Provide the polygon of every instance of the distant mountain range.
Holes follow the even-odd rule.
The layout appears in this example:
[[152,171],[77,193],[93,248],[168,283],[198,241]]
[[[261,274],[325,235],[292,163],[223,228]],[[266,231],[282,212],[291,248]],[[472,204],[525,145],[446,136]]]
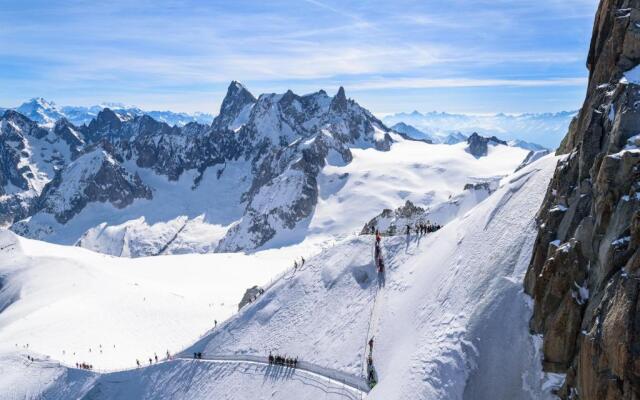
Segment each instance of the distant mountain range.
[[565,111],[554,113],[499,114],[481,115],[454,114],[442,112],[435,112],[421,113],[417,111],[409,113],[398,113],[384,117],[383,122],[397,131],[419,139],[430,140],[435,143],[454,143],[463,141],[474,132],[487,136],[494,135],[508,141],[517,141],[522,144],[530,145],[534,143],[550,149],[555,149],[567,132],[569,124],[578,111]]
[[[137,116],[148,115],[158,121],[172,125],[183,126],[191,122],[196,122],[206,124],[210,124],[213,120],[215,116],[213,114],[201,113],[192,113],[194,114],[166,111],[147,111],[134,106],[129,106],[119,103],[107,103],[91,106],[60,106],[53,102],[40,98],[34,98],[12,109],[19,112],[38,124],[42,126],[50,127],[54,125],[57,120],[64,118],[76,126],[87,124],[93,119],[105,108],[109,108],[117,114],[123,119],[131,119]],[[0,108],[0,113],[4,112],[7,108]]]
[[[565,111],[554,113],[499,114],[485,115],[458,114],[434,111],[425,113],[414,111],[410,113],[398,113],[384,117],[382,121],[396,131],[415,139],[430,141],[434,143],[453,144],[465,141],[474,132],[487,136],[494,135],[520,147],[536,150],[543,148],[553,149],[557,147],[566,133],[571,120],[578,111]],[[206,113],[187,113],[168,111],[150,111],[120,103],[106,103],[90,106],[62,106],[42,98],[34,98],[14,108],[0,108],[0,114],[9,109],[17,111],[44,127],[52,127],[58,119],[65,118],[75,126],[87,124],[105,108],[112,110],[123,120],[129,120],[138,116],[147,115],[160,122],[180,127],[192,122],[211,125],[216,114]]]

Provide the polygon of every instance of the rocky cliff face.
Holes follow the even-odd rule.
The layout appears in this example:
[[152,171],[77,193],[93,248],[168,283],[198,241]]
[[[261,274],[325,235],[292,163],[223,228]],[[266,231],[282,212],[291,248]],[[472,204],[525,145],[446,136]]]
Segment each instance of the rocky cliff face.
[[9,110],[0,117],[0,226],[10,224],[31,214],[35,208],[36,201],[46,183],[50,181],[58,170],[62,169],[71,159],[74,152],[81,147],[80,138],[73,138],[73,132],[67,128],[63,120],[51,130],[41,128],[33,121],[18,112]]
[[640,147],[640,83],[637,79],[640,56],[640,1],[620,0],[601,0],[596,18],[587,65],[590,73],[586,100],[558,151],[565,156],[558,165],[539,214],[539,232],[530,266],[525,281],[525,291],[534,298],[534,312],[531,321],[531,331],[543,335],[543,366],[545,370],[566,373],[565,384],[558,394],[565,399],[640,399]]

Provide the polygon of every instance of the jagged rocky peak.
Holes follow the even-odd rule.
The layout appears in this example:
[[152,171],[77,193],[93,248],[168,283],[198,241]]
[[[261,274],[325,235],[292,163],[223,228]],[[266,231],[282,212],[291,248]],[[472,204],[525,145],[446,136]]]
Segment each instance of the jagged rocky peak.
[[531,331],[543,335],[543,366],[546,371],[566,373],[566,382],[558,394],[563,399],[595,400],[600,399],[637,399],[640,392],[640,152],[637,139],[640,128],[640,83],[637,72],[640,61],[640,1],[618,0],[602,0],[598,8],[588,59],[589,83],[583,107],[572,123],[557,153],[562,155],[539,213],[539,232],[525,281],[525,291],[534,298],[534,312],[531,321]]
[[121,119],[114,111],[109,108],[105,108],[97,114],[96,118],[91,121],[85,130],[88,137],[93,141],[97,141],[102,137],[109,136],[114,132],[119,130],[122,126],[123,121]]
[[240,127],[244,121],[238,120],[246,120],[251,109],[257,100],[243,85],[236,81],[232,81],[229,86],[226,94],[221,106],[219,115],[213,121],[212,126],[218,129],[230,129],[234,130]]
[[81,152],[84,145],[86,144],[83,133],[75,126],[64,117],[58,120],[57,120],[53,127],[52,131],[54,135],[60,138],[67,143],[71,151],[73,156],[77,155]]
[[475,157],[478,158],[482,157],[487,156],[488,152],[488,145],[507,145],[507,142],[501,140],[494,136],[489,137],[485,137],[481,136],[475,131],[467,140],[468,147],[467,151]]
[[348,103],[344,88],[340,86],[338,91],[332,100],[331,105],[331,110],[335,112],[341,112],[343,113],[347,111]]

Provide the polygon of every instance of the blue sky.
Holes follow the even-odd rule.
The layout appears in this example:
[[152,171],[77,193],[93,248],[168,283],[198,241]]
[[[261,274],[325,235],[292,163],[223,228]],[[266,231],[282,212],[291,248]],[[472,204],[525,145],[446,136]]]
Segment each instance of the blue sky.
[[506,0],[336,1],[332,0],[268,1],[188,1],[166,0],[110,1],[0,0],[0,106],[15,106],[29,98],[40,96],[64,105],[88,105],[110,100],[152,109],[216,112],[230,80],[241,80],[254,94],[292,90],[302,94],[323,88],[332,94],[342,84],[350,96],[377,114],[412,110],[486,113],[495,112],[536,112],[578,109],[583,99],[587,74],[585,63],[597,0]]

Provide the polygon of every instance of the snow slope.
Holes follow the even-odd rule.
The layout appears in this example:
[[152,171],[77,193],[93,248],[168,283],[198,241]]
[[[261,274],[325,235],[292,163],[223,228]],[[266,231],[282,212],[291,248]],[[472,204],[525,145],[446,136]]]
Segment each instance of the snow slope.
[[[504,179],[497,191],[466,214],[452,221],[438,232],[422,237],[397,236],[383,239],[383,252],[387,268],[385,276],[376,274],[372,261],[372,236],[346,238],[312,258],[299,270],[288,272],[253,303],[201,339],[185,352],[202,351],[206,356],[265,355],[270,351],[299,357],[307,362],[336,369],[355,376],[362,376],[367,338],[375,337],[373,356],[379,383],[366,398],[375,399],[541,399],[549,397],[549,382],[539,370],[539,357],[534,340],[528,333],[529,306],[522,292],[522,281],[536,234],[534,215],[543,197],[557,159],[549,155]],[[63,374],[45,388],[57,398],[74,383],[78,394],[91,390],[94,398],[169,398],[170,394],[192,399],[210,398],[216,394],[225,399],[266,398],[287,399],[332,397],[325,392],[316,392],[293,377],[273,381],[266,370],[239,361],[234,368],[204,361],[168,363],[129,372],[71,379]],[[36,362],[32,368],[45,368]]]
[[107,256],[76,247],[61,246],[22,238],[8,231],[0,231],[0,327],[0,354],[25,348],[71,365],[80,362],[92,363],[96,368],[109,369],[134,366],[136,358],[144,360],[156,353],[160,356],[180,350],[211,328],[214,320],[222,321],[234,313],[245,290],[254,285],[263,285],[280,272],[291,266],[294,258],[301,255],[296,248],[248,255],[237,254],[183,255],[129,259]]
[[555,165],[555,158],[548,157],[504,180],[499,190],[464,216],[452,222],[437,233],[421,238],[396,237],[384,240],[384,250],[388,272],[382,287],[372,265],[371,236],[349,239],[310,260],[308,269],[281,282],[243,313],[232,318],[224,327],[195,345],[193,349],[209,354],[265,354],[271,351],[302,356],[304,360],[355,374],[362,374],[366,337],[375,336],[374,359],[380,383],[368,396],[373,399],[457,399],[538,399],[543,397],[541,390],[542,375],[538,371],[538,356],[533,340],[528,334],[529,309],[521,287],[536,232],[534,216]]

